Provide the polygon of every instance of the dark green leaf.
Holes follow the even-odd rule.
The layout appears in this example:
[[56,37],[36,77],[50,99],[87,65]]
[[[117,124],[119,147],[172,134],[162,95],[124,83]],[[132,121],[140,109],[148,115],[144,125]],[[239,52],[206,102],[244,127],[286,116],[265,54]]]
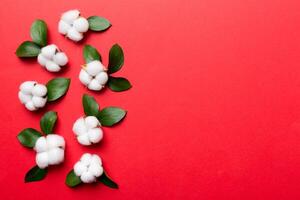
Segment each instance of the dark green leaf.
[[87,19],[89,23],[89,29],[93,31],[102,31],[106,30],[111,26],[110,22],[106,19],[102,17],[96,16],[92,16]]
[[68,174],[65,181],[66,185],[68,185],[70,187],[74,187],[80,184],[81,182],[81,181],[80,177],[76,176],[76,175],[72,169]]
[[42,136],[41,133],[36,130],[32,128],[28,128],[23,130],[18,134],[18,136],[17,137],[19,141],[23,146],[27,147],[32,148],[34,147],[36,142],[38,138]]
[[26,173],[25,178],[25,182],[31,182],[38,181],[44,179],[47,173],[47,169],[42,169],[37,166],[35,166],[32,168]]
[[41,119],[40,121],[40,125],[41,129],[45,134],[49,134],[53,133],[53,129],[55,124],[57,120],[57,113],[52,111],[48,111],[50,112],[45,113]]
[[86,94],[84,94],[82,98],[82,100],[84,111],[86,116],[97,116],[97,115],[99,111],[99,106],[97,102],[95,101],[94,97],[90,96]]
[[88,63],[95,60],[100,60],[101,62],[101,56],[97,50],[98,49],[96,49],[90,45],[85,45],[83,51],[83,55],[86,63]]
[[46,23],[42,20],[38,20],[40,19],[34,21],[31,27],[30,34],[33,41],[34,42],[39,45],[42,46],[48,45],[47,44],[47,27]]
[[105,185],[109,187],[114,189],[118,189],[118,187],[117,183],[116,183],[107,175],[105,171],[104,171],[102,175],[97,179]]
[[130,83],[126,78],[118,77],[114,77],[110,76],[109,79],[108,83],[108,87],[113,91],[119,92],[127,90],[131,88],[132,87]]
[[26,41],[24,42],[20,45],[16,51],[16,55],[19,57],[37,57],[41,50],[41,49],[38,45],[33,42],[29,41]]
[[98,113],[97,117],[100,122],[102,126],[113,126],[113,125],[118,123],[119,122],[125,117],[126,113],[126,111],[120,108],[116,107],[107,107],[103,109]]
[[48,82],[46,86],[47,86],[48,94],[47,93],[48,98],[47,101],[49,102],[54,101],[58,99],[64,95],[67,91],[69,87],[70,83],[70,79],[66,78],[54,78]]
[[117,44],[114,44],[110,50],[109,55],[108,73],[111,74],[116,72],[120,70],[123,65],[124,61],[124,56],[122,48]]

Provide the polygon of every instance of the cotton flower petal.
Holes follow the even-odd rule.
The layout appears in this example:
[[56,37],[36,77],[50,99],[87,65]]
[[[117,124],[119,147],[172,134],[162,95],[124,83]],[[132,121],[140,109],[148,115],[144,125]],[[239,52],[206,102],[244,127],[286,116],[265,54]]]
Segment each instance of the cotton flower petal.
[[102,166],[102,160],[101,159],[98,155],[94,154],[93,153],[91,160],[90,165],[96,165],[94,164]]
[[36,83],[35,81],[26,81],[21,84],[19,89],[25,94],[32,94],[32,90]]
[[41,54],[43,53],[40,53],[37,58],[38,63],[43,66],[45,66],[47,61],[48,61],[48,57],[47,59],[46,57]]
[[60,66],[65,66],[68,62],[68,58],[65,53],[61,52],[59,52],[55,54],[53,58],[53,61]]
[[72,28],[69,29],[67,35],[68,38],[76,42],[77,42],[83,39],[83,34],[79,32],[72,27]]
[[34,106],[34,105],[32,101],[30,101],[26,103],[25,106],[29,111],[34,111],[38,109]]
[[60,148],[54,148],[48,151],[48,161],[50,165],[56,165],[61,163],[62,161],[63,163],[64,157],[64,150]]
[[48,59],[52,59],[55,54],[57,50],[57,46],[53,44],[49,45],[48,45],[44,47],[41,49],[41,53],[44,57]]
[[79,135],[86,134],[87,130],[87,128],[85,124],[85,121],[83,117],[82,117],[78,119],[77,119],[74,124],[73,127],[73,132],[77,135]]
[[54,62],[49,60],[49,61],[46,62],[46,69],[51,72],[57,72],[61,70],[61,67],[57,64]]
[[103,137],[103,132],[101,128],[95,128],[91,129],[88,131],[88,135],[89,139],[92,143],[98,143]]
[[79,32],[84,32],[88,31],[89,27],[89,25],[88,20],[83,17],[81,17],[77,18],[73,23],[73,26],[75,29],[76,30]]
[[43,97],[44,96],[47,94],[47,87],[45,85],[41,84],[37,84],[33,87],[32,92],[32,94],[35,96]]
[[71,27],[71,25],[66,22],[62,20],[60,20],[58,25],[58,29],[59,33],[63,34],[63,35],[67,34],[68,31]]
[[36,96],[33,96],[32,100],[33,104],[36,108],[41,108],[45,106],[47,101],[47,98],[40,97]]
[[79,75],[79,79],[81,82],[82,83],[85,85],[87,85],[91,82],[92,78],[92,76],[91,76],[83,69],[82,68]]
[[103,87],[96,79],[93,79],[88,85],[88,89],[96,91],[100,91]]
[[71,24],[75,21],[74,20],[78,18],[80,14],[80,12],[81,11],[77,10],[73,9],[75,10],[70,10],[62,14],[61,19],[66,22],[66,23]]
[[83,135],[79,135],[77,138],[78,142],[83,145],[87,145],[86,146],[91,144],[91,142],[89,140],[88,134],[81,134]]
[[103,173],[103,167],[99,165],[92,165],[90,166],[88,171],[91,172],[94,176],[98,177],[102,175]]
[[86,153],[82,155],[80,159],[81,162],[86,166],[88,166],[90,164],[92,156],[90,153]]
[[65,141],[63,137],[59,135],[55,134],[49,134],[45,137],[47,137],[47,142],[49,150],[50,149],[59,147],[64,148],[65,146]]
[[46,138],[42,136],[43,137],[38,138],[38,139],[35,144],[34,149],[37,153],[43,152],[47,151],[48,147],[47,148],[47,143]]
[[27,102],[31,101],[32,97],[33,96],[29,94],[25,94],[21,91],[20,90],[18,94],[19,100],[20,100],[22,104],[26,104]]
[[74,172],[77,176],[81,176],[83,172],[87,171],[87,166],[86,166],[79,161],[80,162],[77,162],[74,166]]
[[40,152],[42,153],[37,153],[36,156],[36,164],[37,164],[39,168],[43,169],[47,167],[48,167],[48,153],[46,152]]
[[95,128],[99,125],[99,120],[94,116],[88,116],[84,119],[85,123],[85,124],[88,129]]
[[96,60],[93,61],[88,63],[87,62],[86,69],[87,73],[92,76],[95,76],[104,70],[104,67],[100,61]]
[[107,83],[108,79],[108,74],[105,72],[100,72],[95,78],[101,85],[105,85]]
[[87,183],[91,183],[96,181],[96,179],[91,172],[87,171],[85,171],[85,173],[84,171],[80,177],[82,181],[82,182]]

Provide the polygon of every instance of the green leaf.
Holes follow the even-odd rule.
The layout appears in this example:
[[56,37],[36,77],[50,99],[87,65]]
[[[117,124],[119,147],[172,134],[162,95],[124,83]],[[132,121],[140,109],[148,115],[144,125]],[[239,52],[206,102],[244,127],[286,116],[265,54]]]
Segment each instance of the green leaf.
[[102,175],[97,179],[105,185],[109,187],[114,189],[118,189],[118,187],[117,183],[116,183],[107,175],[105,171],[104,171]]
[[106,19],[102,17],[96,16],[92,16],[87,19],[89,23],[89,29],[93,31],[102,31],[106,30],[111,26],[110,22]]
[[103,109],[98,113],[97,117],[100,122],[102,126],[112,126],[116,124],[122,120],[125,116],[126,115],[126,111],[120,108],[116,107],[107,107]]
[[23,146],[27,147],[32,148],[34,147],[36,142],[38,138],[42,136],[41,133],[36,130],[32,128],[27,128],[23,130],[18,134],[18,136],[17,137],[19,141]]
[[126,78],[118,77],[114,77],[110,76],[108,82],[108,86],[112,91],[119,92],[127,90],[131,88],[132,87],[130,83]]
[[47,27],[46,23],[42,20],[38,20],[40,19],[34,21],[31,27],[30,34],[33,41],[34,42],[39,45],[42,46],[46,46],[47,44]]
[[72,169],[68,174],[65,181],[66,185],[68,185],[70,187],[74,187],[80,184],[81,182],[81,181],[80,177],[76,176],[76,175]]
[[93,47],[90,45],[85,45],[83,51],[83,55],[86,63],[88,63],[95,60],[100,60],[101,62],[101,56],[97,50],[97,49]]
[[111,49],[110,48],[109,56],[108,73],[111,74],[116,72],[120,70],[124,63],[124,54],[122,49],[118,44],[114,44],[116,45],[113,45]]
[[64,95],[67,91],[69,87],[70,83],[70,79],[66,78],[54,78],[48,82],[46,86],[47,87],[48,95],[47,93],[48,98],[47,101],[49,102],[54,101],[58,99]]
[[45,134],[49,134],[53,133],[53,129],[55,124],[57,120],[57,113],[52,111],[48,111],[50,112],[45,113],[41,119],[40,121],[40,125],[41,129]]
[[35,166],[32,168],[26,173],[25,178],[25,182],[31,182],[38,181],[44,179],[47,173],[47,169],[42,169],[37,166]]
[[82,100],[84,111],[86,116],[97,116],[97,115],[99,111],[99,106],[97,102],[95,101],[94,97],[90,96],[86,94],[84,94],[82,98]]
[[29,41],[26,41],[24,42],[20,45],[16,51],[16,55],[19,57],[37,57],[41,50],[41,49],[38,45],[33,42]]

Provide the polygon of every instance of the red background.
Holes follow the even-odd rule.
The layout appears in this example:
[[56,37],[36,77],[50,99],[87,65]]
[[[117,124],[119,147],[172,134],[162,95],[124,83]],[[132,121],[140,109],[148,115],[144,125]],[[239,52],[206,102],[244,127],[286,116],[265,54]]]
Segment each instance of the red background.
[[[292,200],[300,198],[300,36],[300,2],[296,0],[156,0],[117,0],[106,1],[92,0],[55,1],[29,0],[0,0],[1,65],[0,138],[0,173],[1,199],[117,199],[231,199]],[[69,67],[58,76],[72,77],[71,89],[64,98],[38,113],[30,113],[19,102],[17,95],[19,84],[26,80],[35,80],[45,83],[56,75],[47,72],[35,62],[20,60],[14,54],[18,45],[29,38],[30,24],[37,18],[45,19],[49,28],[50,42],[58,45],[70,58]],[[66,159],[63,165],[51,169],[44,181],[24,185],[23,176],[34,164],[34,152],[21,146],[16,139],[18,132],[27,127],[39,128],[39,119],[46,110],[58,111],[59,120],[56,132],[64,136],[67,142]],[[98,48],[106,65],[108,52],[113,43],[119,43],[125,51],[125,65],[117,75],[127,77],[133,85],[132,90],[121,93],[114,93],[108,90],[100,93],[92,93],[82,86],[77,77],[83,60],[81,50],[85,42]],[[105,129],[104,141],[93,147],[83,147],[78,144],[71,130],[73,122],[83,114],[81,99],[83,93],[93,94],[102,107],[113,105],[129,110],[126,119],[118,126]],[[84,185],[72,190],[64,184],[66,174],[85,151],[100,154],[109,174],[120,186],[120,190],[113,190],[102,185]],[[114,26],[106,32],[89,34],[83,43],[75,44],[58,33],[57,24],[61,13],[72,8],[79,8],[84,16],[99,15],[108,18]]]

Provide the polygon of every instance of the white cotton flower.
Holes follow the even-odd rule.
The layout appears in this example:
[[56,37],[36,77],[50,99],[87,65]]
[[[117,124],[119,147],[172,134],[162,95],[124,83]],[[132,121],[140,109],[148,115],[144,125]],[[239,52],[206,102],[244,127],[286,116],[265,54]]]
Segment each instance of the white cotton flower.
[[37,152],[36,157],[36,162],[39,168],[45,168],[49,166],[50,165],[56,165],[62,163],[64,159],[64,155],[65,141],[63,137],[55,134],[48,134],[50,135],[40,137],[36,142],[34,148],[35,151]]
[[18,97],[21,103],[24,104],[27,109],[31,111],[34,111],[45,106],[47,102],[47,88],[45,85],[37,83],[38,82],[32,81],[25,81],[20,85],[19,89]]
[[96,181],[98,177],[99,177],[103,174],[104,170],[103,170],[101,158],[98,155],[94,154],[84,153],[86,154],[83,154],[80,160],[76,163],[75,164],[73,169],[75,174],[80,177],[81,181],[85,183],[91,183]]
[[104,87],[108,80],[108,75],[106,71],[107,70],[103,64],[99,61],[97,59],[86,64],[81,70],[79,75],[79,79],[88,89],[96,91],[100,91]]
[[87,116],[86,118],[82,117],[76,120],[73,126],[73,131],[74,133],[77,137],[78,142],[83,145],[91,145],[91,144],[100,142],[103,137],[103,132],[101,128],[101,125],[97,118],[93,116]]
[[70,39],[76,42],[77,42],[83,39],[83,33],[87,32],[89,28],[89,24],[87,19],[81,16],[80,17],[80,12],[77,10],[70,10],[62,14],[61,18],[58,25],[58,32],[64,35]]
[[66,65],[68,62],[68,58],[65,53],[60,51],[56,45],[52,44],[51,44],[42,48],[40,53],[37,58],[38,63],[42,66],[46,68],[48,71],[52,72],[56,72],[60,71],[62,67]]

